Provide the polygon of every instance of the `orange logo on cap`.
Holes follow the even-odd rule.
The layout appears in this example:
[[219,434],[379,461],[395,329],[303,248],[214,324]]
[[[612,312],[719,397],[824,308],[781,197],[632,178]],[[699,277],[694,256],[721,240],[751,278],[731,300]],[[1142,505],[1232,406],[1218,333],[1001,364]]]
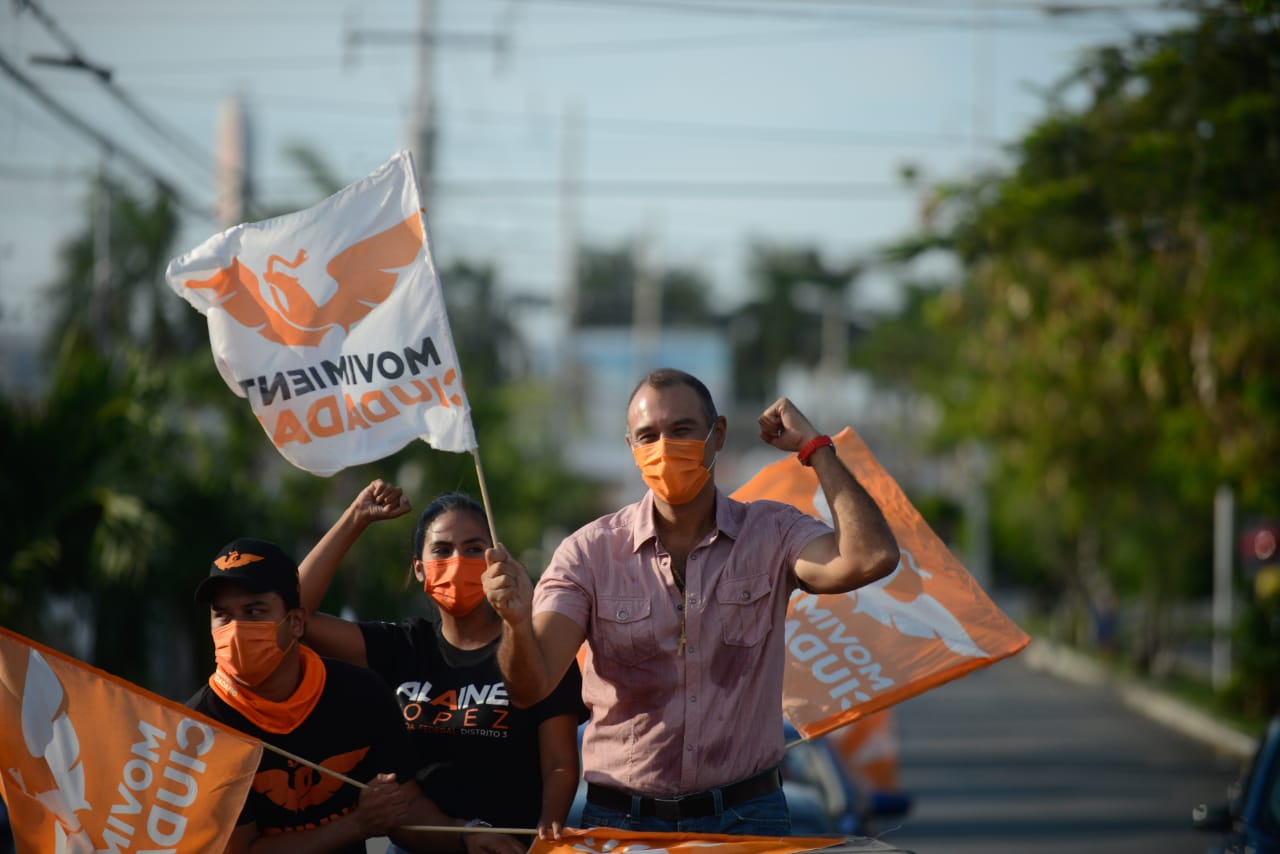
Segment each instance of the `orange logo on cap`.
[[219,557],[214,561],[214,565],[220,570],[224,571],[263,560],[263,557],[256,555],[233,550],[227,554]]
[[[399,275],[394,271],[411,263],[417,257],[425,238],[420,216],[416,213],[392,227],[341,250],[325,265],[325,271],[338,287],[325,302],[318,302],[312,295],[316,289],[304,287],[297,272],[310,262],[306,249],[298,249],[292,261],[274,253],[268,258],[266,271],[262,275],[267,287],[260,286],[258,275],[237,258],[209,279],[187,281],[184,287],[213,290],[221,306],[240,324],[255,331],[273,343],[294,346],[318,346],[331,329],[338,326],[346,333],[391,295]],[[329,283],[317,282],[319,288]]]

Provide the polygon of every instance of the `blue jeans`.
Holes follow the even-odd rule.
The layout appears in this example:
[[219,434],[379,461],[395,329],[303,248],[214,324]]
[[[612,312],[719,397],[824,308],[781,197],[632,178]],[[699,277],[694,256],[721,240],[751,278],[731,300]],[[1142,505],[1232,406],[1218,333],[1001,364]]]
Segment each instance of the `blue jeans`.
[[784,793],[779,789],[773,792],[723,810],[718,814],[672,822],[649,816],[634,816],[627,811],[604,808],[589,802],[585,805],[581,821],[584,828],[609,827],[634,831],[667,832],[683,832],[717,834],[751,835],[771,837],[789,836],[791,832],[791,821]]

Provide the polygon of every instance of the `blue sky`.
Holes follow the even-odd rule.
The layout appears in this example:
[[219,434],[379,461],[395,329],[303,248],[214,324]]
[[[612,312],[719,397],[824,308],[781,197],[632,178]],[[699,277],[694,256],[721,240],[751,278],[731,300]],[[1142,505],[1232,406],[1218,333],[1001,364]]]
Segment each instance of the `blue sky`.
[[[743,266],[751,241],[818,246],[834,261],[861,256],[912,230],[920,194],[900,184],[899,170],[910,163],[929,179],[954,179],[1001,160],[1001,147],[1045,112],[1042,93],[1091,45],[1124,40],[1130,28],[1168,25],[1175,17],[1136,0],[1107,4],[1124,10],[1050,17],[1039,3],[989,0],[435,0],[435,23],[444,43],[431,52],[431,89],[437,108],[438,150],[430,222],[437,261],[464,258],[494,263],[508,292],[550,298],[558,289],[567,237],[605,245],[640,239],[652,264],[692,266],[709,276],[718,302],[729,307],[749,294]],[[419,4],[384,0],[282,0],[277,3],[38,0],[38,7],[90,61],[109,68],[117,85],[182,141],[177,145],[146,128],[86,73],[30,63],[31,55],[66,53],[37,15],[8,3],[0,14],[0,53],[66,108],[170,179],[198,208],[212,206],[209,160],[219,102],[237,90],[249,104],[258,195],[269,206],[318,201],[282,152],[287,144],[306,143],[350,181],[370,171],[405,144],[408,110],[415,96],[416,48],[384,34],[417,30]],[[57,244],[81,225],[88,178],[101,163],[100,149],[55,118],[6,77],[0,79],[0,335],[40,326]],[[567,150],[580,186],[567,232],[559,187]],[[209,218],[191,217],[175,255],[219,230]],[[862,305],[885,305],[894,296],[887,278],[865,284]],[[143,186],[145,181],[118,156],[107,163],[114,174]],[[358,31],[368,38],[352,46],[344,36]]]

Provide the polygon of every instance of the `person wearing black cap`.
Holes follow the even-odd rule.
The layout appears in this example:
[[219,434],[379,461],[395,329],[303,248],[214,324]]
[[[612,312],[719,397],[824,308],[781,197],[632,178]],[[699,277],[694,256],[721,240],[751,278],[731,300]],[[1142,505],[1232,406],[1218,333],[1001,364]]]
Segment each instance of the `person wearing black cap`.
[[227,850],[234,852],[249,851],[329,852],[365,854],[365,839],[386,835],[408,850],[514,854],[525,849],[511,838],[497,834],[418,832],[399,830],[404,825],[463,827],[468,822],[446,816],[415,784],[397,704],[389,686],[371,671],[321,657],[298,643],[305,630],[306,612],[301,606],[297,564],[281,548],[262,539],[238,538],[222,548],[195,594],[195,601],[209,605],[217,669],[186,705],[250,736],[364,784],[363,790],[266,749]]

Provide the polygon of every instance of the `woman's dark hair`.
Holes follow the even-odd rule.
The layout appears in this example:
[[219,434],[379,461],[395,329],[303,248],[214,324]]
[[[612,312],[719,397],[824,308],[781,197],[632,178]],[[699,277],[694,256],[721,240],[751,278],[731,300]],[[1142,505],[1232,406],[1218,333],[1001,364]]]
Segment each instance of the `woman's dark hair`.
[[464,493],[451,492],[440,494],[420,512],[413,536],[413,550],[410,561],[419,560],[422,555],[427,531],[433,521],[445,512],[456,510],[472,513],[487,529],[488,525],[487,515],[482,505]]

